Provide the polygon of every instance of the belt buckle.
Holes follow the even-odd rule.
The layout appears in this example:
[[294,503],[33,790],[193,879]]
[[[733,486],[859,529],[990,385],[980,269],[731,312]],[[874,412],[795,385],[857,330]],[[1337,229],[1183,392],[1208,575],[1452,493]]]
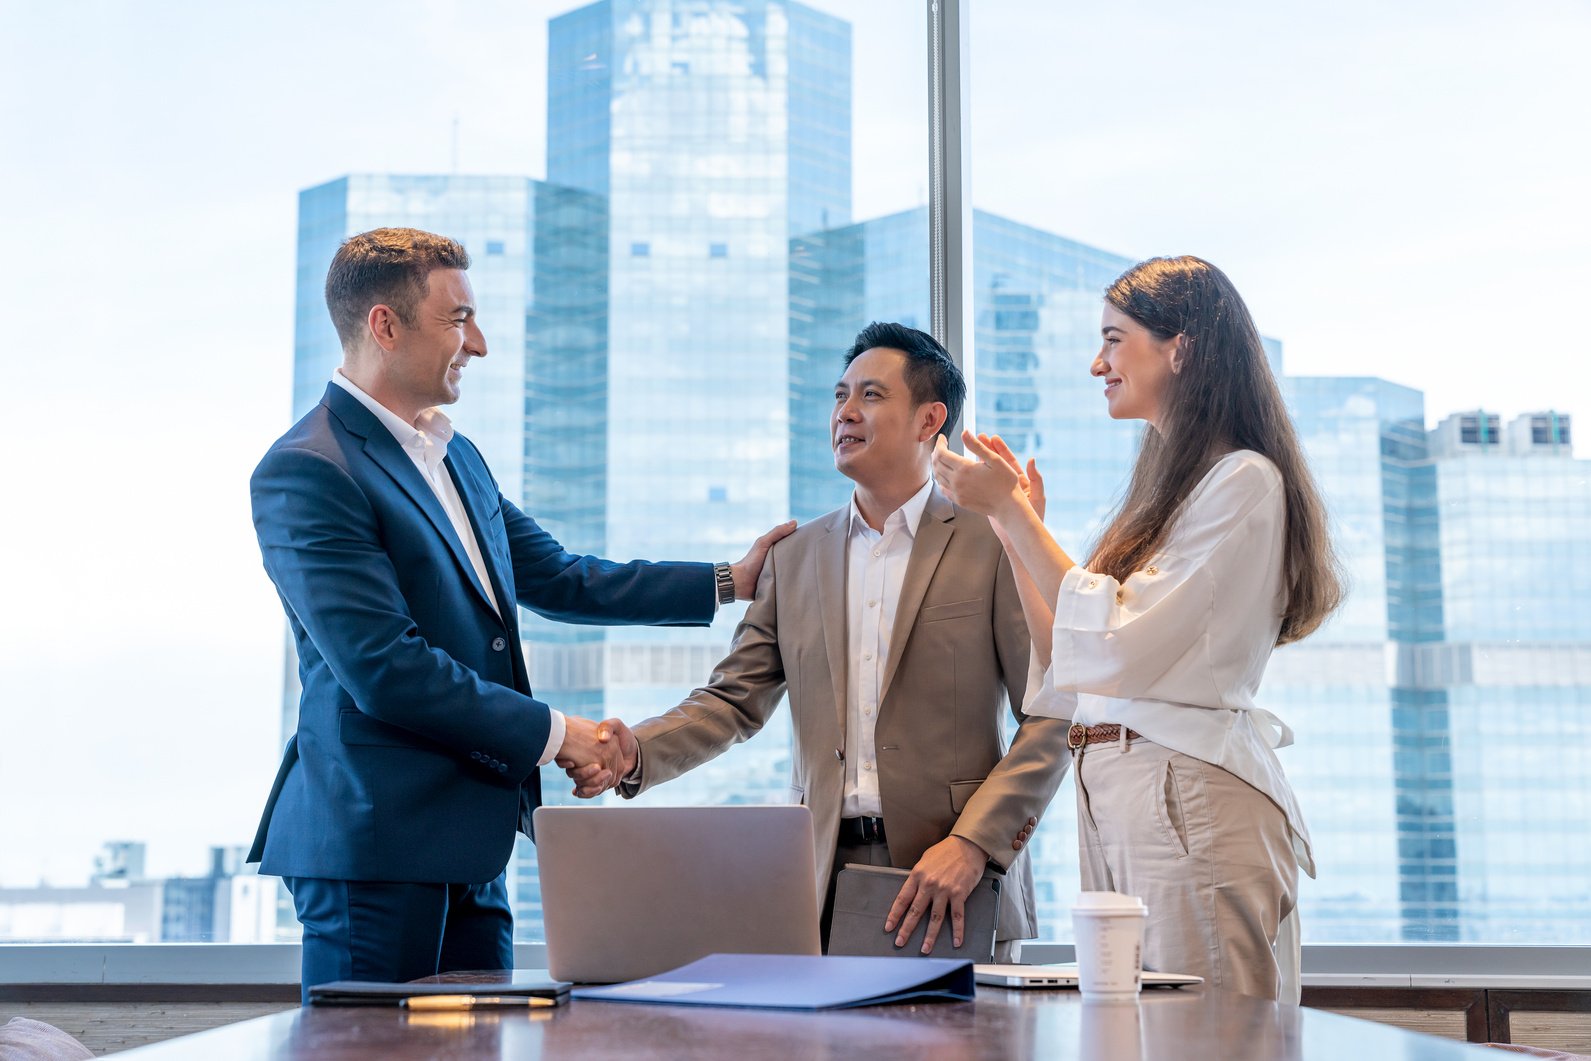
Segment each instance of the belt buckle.
[[1067,745],[1070,750],[1076,751],[1086,745],[1087,727],[1082,724],[1074,723],[1069,727],[1067,738]]

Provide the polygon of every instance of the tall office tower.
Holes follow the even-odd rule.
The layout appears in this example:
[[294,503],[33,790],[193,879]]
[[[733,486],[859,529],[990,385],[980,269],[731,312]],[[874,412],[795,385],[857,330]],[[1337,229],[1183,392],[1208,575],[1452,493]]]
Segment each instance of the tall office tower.
[[[1133,261],[984,211],[974,211],[975,409],[966,412],[979,431],[999,433],[1020,453],[1036,457],[1042,467],[1065,468],[1067,491],[1052,500],[1047,522],[1060,540],[1082,544],[1098,533],[1131,464],[1138,436],[1136,426],[1108,419],[1098,383],[1089,376],[1088,366],[1097,351],[1103,290]],[[843,354],[855,337],[858,321],[891,320],[929,329],[927,215],[922,208],[817,233],[791,241],[791,447],[793,515],[805,520],[845,503],[850,486],[832,467],[827,420]]]
[[1460,918],[1464,940],[1552,939],[1564,943],[1591,942],[1591,846],[1586,843],[1587,808],[1591,806],[1591,616],[1584,604],[1591,595],[1591,461],[1573,459],[1569,417],[1551,412],[1527,413],[1500,430],[1497,415],[1480,410],[1448,416],[1429,435],[1441,519],[1439,539],[1445,642],[1431,647],[1423,669],[1430,684],[1445,688],[1451,720]]
[[[298,234],[293,419],[301,417],[318,402],[343,354],[324,301],[325,274],[338,247],[347,237],[377,227],[414,227],[459,239],[471,256],[470,280],[488,353],[467,368],[461,401],[447,413],[480,448],[506,497],[516,500],[526,496],[526,468],[547,457],[547,445],[529,446],[526,429],[526,404],[545,397],[557,367],[527,361],[527,342],[556,341],[575,351],[588,342],[593,316],[600,327],[603,294],[601,270],[587,234],[601,227],[602,209],[599,197],[521,177],[348,175],[300,192]],[[284,737],[295,730],[299,691],[295,660],[289,644],[283,711]],[[541,289],[536,287],[538,253],[543,258]]]
[[1459,939],[1457,833],[1454,818],[1451,721],[1446,689],[1432,683],[1425,662],[1444,635],[1439,520],[1435,472],[1429,459],[1423,413],[1385,423],[1382,446],[1387,519],[1385,535],[1389,631],[1397,664],[1391,675],[1401,936],[1408,940],[1447,941]]
[[[1396,939],[1419,896],[1430,892],[1433,875],[1451,886],[1451,854],[1441,866],[1432,865],[1431,844],[1451,841],[1450,785],[1444,773],[1421,774],[1419,763],[1436,763],[1443,749],[1439,715],[1422,716],[1393,679],[1394,643],[1412,635],[1420,619],[1408,584],[1415,573],[1406,559],[1412,547],[1411,528],[1430,533],[1430,525],[1410,523],[1414,470],[1423,454],[1423,398],[1420,392],[1372,378],[1283,377],[1283,387],[1304,448],[1329,510],[1333,540],[1351,587],[1342,609],[1308,639],[1273,654],[1258,700],[1294,728],[1296,745],[1280,753],[1311,832],[1319,879],[1300,881],[1300,908],[1307,935],[1336,941]],[[1420,739],[1420,733],[1401,731],[1397,721],[1412,712],[1404,728],[1427,725],[1433,759],[1410,758],[1404,746]],[[1439,616],[1428,636],[1440,635]]]
[[[1002,434],[1019,453],[1036,457],[1052,485],[1046,522],[1058,539],[1080,552],[1098,535],[1130,468],[1137,441],[1137,426],[1108,419],[1098,384],[1087,371],[1098,348],[1102,292],[1132,261],[983,211],[974,211],[975,410],[968,411],[978,430]],[[929,327],[927,213],[917,209],[805,236],[791,242],[791,486],[793,515],[806,520],[845,503],[851,485],[834,470],[828,437],[833,385],[859,321],[892,320],[925,329]],[[1075,821],[1069,784],[1057,797],[1032,845],[1041,938],[1068,938],[1070,909],[1078,882]]]
[[299,212],[293,418],[299,418],[317,403],[343,354],[324,302],[324,281],[333,255],[346,237],[377,227],[413,227],[449,236],[462,242],[473,258],[469,276],[478,304],[478,314],[489,355],[470,364],[459,401],[448,413],[481,449],[506,496],[522,496],[527,304],[531,301],[536,202],[540,182],[518,177],[360,175],[345,176],[300,192]]
[[[349,175],[301,192],[299,213],[293,418],[304,415],[319,399],[341,357],[341,347],[326,310],[323,289],[329,263],[344,238],[379,226],[415,227],[459,239],[473,258],[469,273],[488,354],[468,367],[460,401],[447,414],[481,449],[504,495],[539,517],[535,504],[555,495],[562,501],[557,511],[574,547],[600,551],[602,540],[590,541],[593,484],[601,484],[606,463],[601,445],[601,360],[605,335],[607,282],[604,201],[599,195],[520,177]],[[296,656],[288,638],[283,709],[283,738],[296,728],[299,689]],[[277,925],[282,938],[297,934],[290,903],[282,903]],[[553,356],[533,356],[545,348]]]
[[[850,221],[850,30],[848,24],[787,0],[601,0],[551,20],[548,45],[548,179],[587,192],[603,201],[604,307],[567,333],[531,342],[527,508],[570,548],[625,558],[732,560],[790,512],[788,254],[792,236]],[[709,629],[614,628],[581,630],[534,620],[525,626],[536,694],[564,711],[637,720],[664,710],[707,677],[726,650],[743,607],[730,606]],[[784,801],[790,771],[788,718],[783,711],[760,737],[645,798],[670,803]],[[520,845],[514,901],[521,938],[539,937],[539,903],[531,844]],[[556,375],[569,390],[554,401],[545,383]],[[545,431],[554,414],[578,433]],[[564,785],[548,785],[547,800],[566,799]]]

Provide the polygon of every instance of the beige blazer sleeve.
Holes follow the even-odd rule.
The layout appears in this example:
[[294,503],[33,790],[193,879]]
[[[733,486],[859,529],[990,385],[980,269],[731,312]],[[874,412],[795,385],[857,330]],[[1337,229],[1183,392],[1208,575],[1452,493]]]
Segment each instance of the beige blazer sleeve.
[[696,689],[680,705],[633,727],[640,745],[638,783],[623,782],[618,790],[626,799],[684,774],[758,732],[777,708],[787,688],[777,629],[776,570],[780,550],[777,545],[770,552],[760,575],[756,594],[737,630],[730,653],[721,661],[706,686]]
[[963,808],[951,832],[979,845],[1000,867],[1008,869],[1021,851],[1014,843],[1030,817],[1039,820],[1056,792],[1072,759],[1066,743],[1069,720],[1028,716],[1022,712],[1031,650],[1031,640],[1009,562],[1002,557],[997,574],[993,610],[995,644],[1008,701],[1019,726],[1010,748]]

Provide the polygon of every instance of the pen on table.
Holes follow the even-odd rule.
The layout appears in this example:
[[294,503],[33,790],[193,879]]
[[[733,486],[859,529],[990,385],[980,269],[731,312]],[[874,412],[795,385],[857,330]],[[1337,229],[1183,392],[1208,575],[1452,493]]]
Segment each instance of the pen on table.
[[524,1007],[533,1008],[552,1007],[557,1004],[554,999],[532,996],[486,996],[459,994],[452,995],[412,996],[402,999],[400,1005],[413,1010],[463,1010],[488,1007]]

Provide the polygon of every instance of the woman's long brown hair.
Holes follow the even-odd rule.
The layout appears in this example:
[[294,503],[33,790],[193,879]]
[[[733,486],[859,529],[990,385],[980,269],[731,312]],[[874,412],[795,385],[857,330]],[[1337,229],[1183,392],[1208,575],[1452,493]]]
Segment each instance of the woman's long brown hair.
[[1106,289],[1106,301],[1163,341],[1182,336],[1182,358],[1178,371],[1170,376],[1160,427],[1146,426],[1126,496],[1095,547],[1087,568],[1123,581],[1161,549],[1187,497],[1221,455],[1237,448],[1264,454],[1276,467],[1284,483],[1286,519],[1284,562],[1286,603],[1277,644],[1298,641],[1319,627],[1340,604],[1344,594],[1340,566],[1328,536],[1326,512],[1249,311],[1230,280],[1214,265],[1192,256],[1150,259],[1131,268]]

